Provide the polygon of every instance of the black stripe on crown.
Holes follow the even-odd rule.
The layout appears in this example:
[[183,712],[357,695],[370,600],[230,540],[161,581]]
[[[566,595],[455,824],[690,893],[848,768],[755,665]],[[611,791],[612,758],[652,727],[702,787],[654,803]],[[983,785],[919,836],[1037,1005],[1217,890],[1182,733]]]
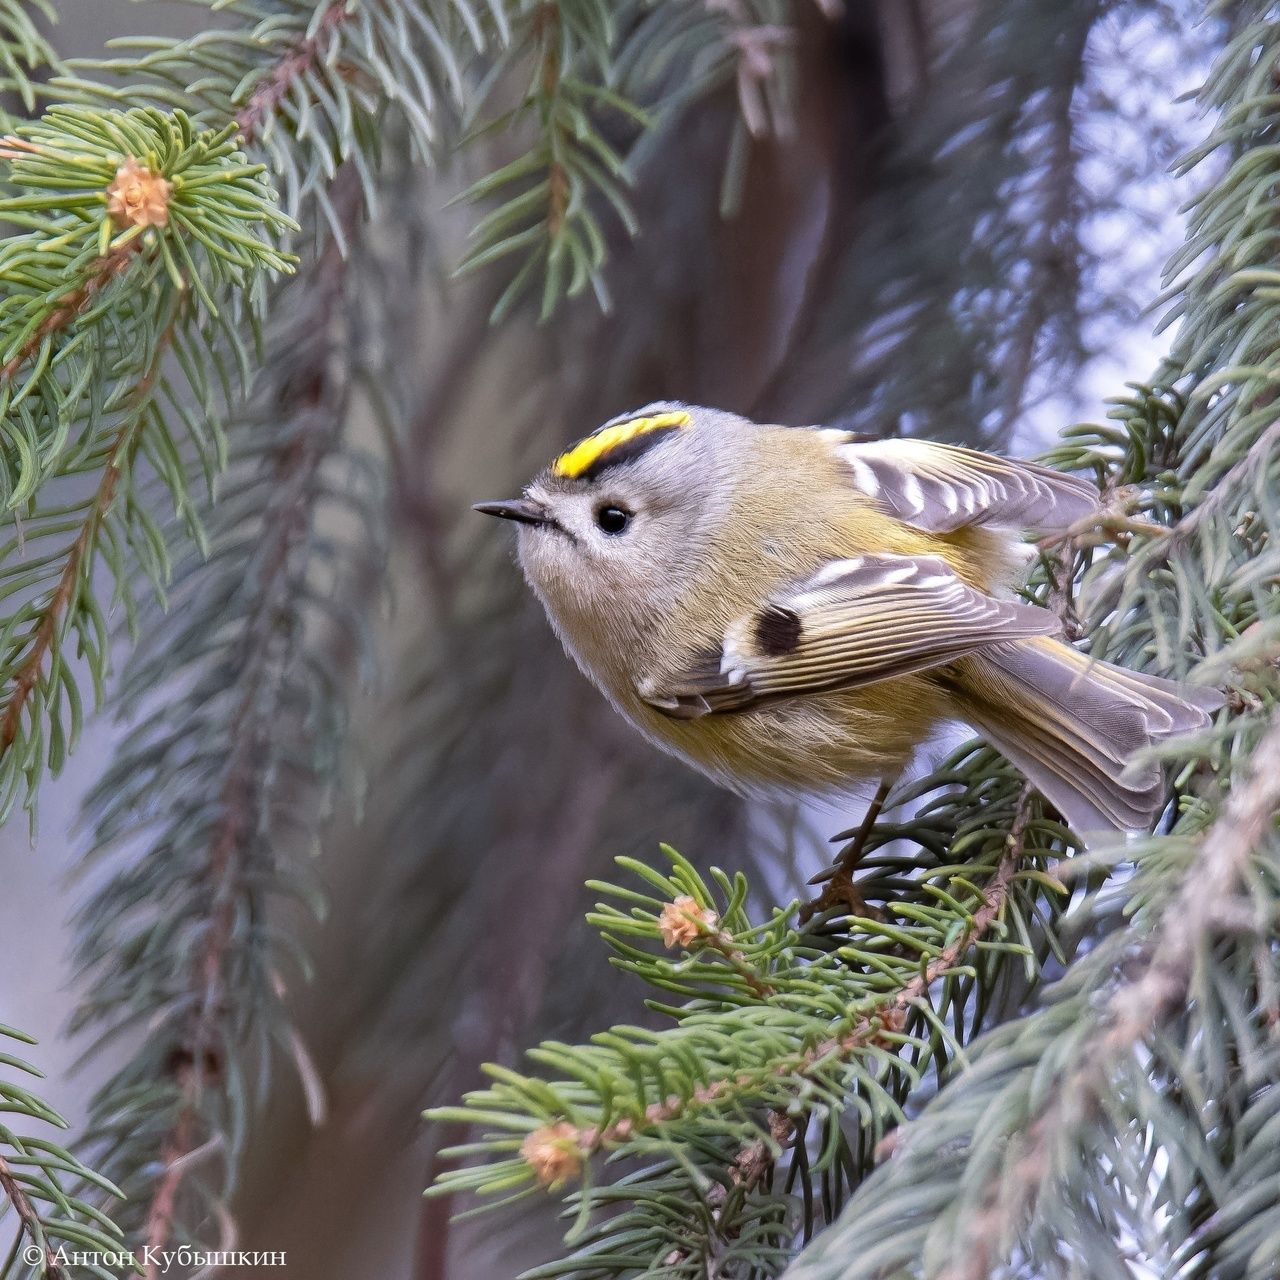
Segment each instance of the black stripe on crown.
[[664,438],[680,430],[678,426],[657,427],[634,436],[605,451],[574,478],[589,482],[611,468],[633,461],[652,448]]

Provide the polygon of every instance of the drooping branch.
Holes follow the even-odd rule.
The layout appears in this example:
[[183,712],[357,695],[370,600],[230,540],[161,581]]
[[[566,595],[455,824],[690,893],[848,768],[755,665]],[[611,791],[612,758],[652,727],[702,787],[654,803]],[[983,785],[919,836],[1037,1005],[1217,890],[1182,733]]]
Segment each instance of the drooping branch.
[[556,103],[560,93],[562,73],[560,43],[562,36],[562,18],[559,5],[552,0],[540,4],[534,15],[532,27],[533,38],[540,50],[539,81],[544,100],[549,151],[547,171],[547,204],[546,219],[548,236],[553,241],[558,239],[562,231],[569,198],[569,178],[560,152],[564,142],[561,127],[557,121]]
[[[163,1172],[157,1180],[148,1219],[147,1245],[160,1252],[168,1241],[179,1189],[198,1144],[197,1107],[202,1093],[223,1086],[223,1024],[228,998],[228,973],[239,886],[248,869],[245,856],[257,821],[257,794],[262,782],[264,745],[273,727],[277,698],[272,686],[289,655],[276,651],[277,608],[282,598],[292,590],[290,567],[311,527],[311,503],[317,472],[326,451],[318,437],[304,437],[281,454],[271,475],[279,498],[274,516],[266,523],[259,606],[242,639],[244,677],[239,702],[230,724],[232,751],[217,804],[221,815],[210,836],[207,875],[212,912],[202,947],[192,971],[195,1014],[187,1038],[170,1056],[184,1102],[169,1138],[162,1145]],[[318,406],[324,395],[322,378],[308,394]]]
[[[255,599],[227,668],[234,673],[235,704],[226,727],[230,748],[216,802],[218,816],[204,838],[207,850],[201,875],[208,888],[208,918],[188,976],[191,1016],[187,1029],[168,1057],[181,1098],[170,1130],[161,1144],[162,1171],[153,1183],[146,1219],[146,1243],[158,1252],[169,1241],[182,1184],[209,1138],[202,1106],[207,1094],[225,1087],[230,1008],[235,1004],[231,972],[236,963],[235,924],[268,799],[270,747],[289,695],[285,679],[297,663],[304,634],[289,612],[305,581],[306,543],[313,533],[321,496],[320,469],[338,443],[348,385],[333,369],[333,328],[346,295],[350,259],[332,237],[313,265],[306,321],[311,351],[303,366],[292,371],[289,398],[274,405],[272,412],[307,424],[276,451],[271,464],[270,504],[262,518],[254,558]],[[357,175],[346,168],[335,185],[334,203],[348,241],[355,232],[366,208]]]
[[283,104],[301,78],[316,67],[327,54],[336,31],[352,17],[354,11],[345,0],[330,0],[316,26],[314,34],[300,38],[273,66],[236,115],[236,122],[246,143],[251,144],[257,141],[265,127],[279,112]]
[[[0,148],[23,195],[0,201],[6,213],[28,229],[4,241],[2,258],[14,284],[0,310],[26,334],[0,369],[0,384],[11,384],[28,364],[33,370],[20,391],[5,386],[6,426],[17,446],[5,450],[5,497],[20,553],[28,540],[42,543],[33,571],[20,555],[3,565],[12,610],[5,632],[3,703],[0,707],[0,761],[22,736],[24,720],[39,721],[45,700],[34,698],[44,682],[57,692],[56,664],[69,630],[92,611],[90,575],[96,551],[133,473],[132,463],[154,422],[165,356],[213,288],[225,288],[229,307],[256,270],[287,269],[287,259],[256,232],[288,223],[278,213],[257,167],[245,165],[226,132],[199,132],[184,118],[151,110],[94,113],[74,108],[54,108]],[[96,485],[89,499],[65,510],[41,500],[45,483],[96,470]],[[25,773],[29,797],[40,774],[40,762],[24,760],[5,777]],[[149,160],[119,155],[121,138]],[[125,278],[130,286],[105,295],[108,284]]]
[[[17,598],[24,613],[11,635],[0,715],[0,759],[21,739],[25,720],[44,714],[37,693],[47,679],[52,699],[57,690],[52,665],[70,626],[92,610],[87,571],[143,438],[165,434],[154,392],[171,349],[197,327],[202,343],[239,345],[226,317],[213,319],[216,305],[233,317],[246,300],[257,270],[287,270],[288,259],[267,242],[246,237],[256,217],[278,231],[290,224],[268,201],[274,194],[257,179],[262,167],[245,165],[229,132],[198,134],[183,114],[146,109],[130,114],[55,107],[18,137],[6,138],[0,153],[13,163],[15,181],[36,194],[11,201],[16,219],[33,228],[4,246],[27,288],[6,299],[26,335],[0,367],[0,384],[14,382],[26,367],[34,368],[31,381],[7,404],[27,403],[13,422],[30,446],[10,453],[7,497],[12,505],[33,499],[47,479],[57,477],[63,456],[82,469],[85,458],[102,457],[97,487],[69,541],[41,563],[50,585],[33,603],[26,583]],[[279,59],[261,95],[251,97],[238,122],[250,140],[261,130],[271,110],[286,110],[287,90],[321,54],[347,13],[346,5],[333,4],[316,35]],[[43,766],[23,758],[17,767],[30,798]],[[134,264],[145,264],[146,277],[106,298],[107,286],[126,277]],[[51,246],[71,265],[88,263],[68,287]],[[95,443],[102,417],[115,411],[115,439]],[[85,387],[119,379],[108,398],[87,397]],[[202,408],[190,421],[217,415],[211,394],[201,392]],[[148,163],[119,153],[120,137],[149,156]],[[51,345],[78,350],[70,362],[50,358]],[[73,450],[58,444],[69,438],[65,416],[81,434]],[[62,399],[63,384],[75,387],[82,404]],[[36,381],[55,382],[57,394],[40,395]],[[86,220],[78,211],[100,204],[104,212]],[[49,524],[60,536],[66,523],[62,516]],[[144,362],[130,384],[129,363]],[[111,324],[106,317],[123,314],[128,323]],[[15,522],[20,545],[27,524]],[[152,283],[156,296],[140,306]],[[59,421],[45,421],[54,405]]]

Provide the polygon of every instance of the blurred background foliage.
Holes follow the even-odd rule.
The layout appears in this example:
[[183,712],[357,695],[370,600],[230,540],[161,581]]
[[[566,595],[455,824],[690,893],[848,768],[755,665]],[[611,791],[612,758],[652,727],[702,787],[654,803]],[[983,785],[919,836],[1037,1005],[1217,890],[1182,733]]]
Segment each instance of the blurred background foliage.
[[[104,1204],[131,1241],[282,1250],[302,1274],[488,1280],[563,1254],[554,1201],[451,1223],[468,1201],[419,1195],[454,1164],[444,1149],[475,1136],[464,1115],[424,1128],[417,1111],[449,1104],[543,1037],[576,1042],[615,1022],[660,1024],[582,921],[615,854],[653,858],[658,839],[751,879],[751,920],[799,894],[837,817],[750,809],[652,752],[608,711],[562,655],[495,530],[469,514],[472,500],[510,495],[560,446],[625,408],[671,396],[792,423],[826,422],[1030,452],[1154,363],[1147,319],[1192,186],[1167,170],[1201,133],[1193,104],[1174,101],[1270,9],[1175,0],[539,0],[248,0],[115,6],[0,0],[0,83],[6,115],[6,294],[0,305],[6,511],[0,777],[8,807],[55,805],[33,855],[10,817],[5,858],[76,866],[71,937],[52,927],[34,942],[30,902],[67,897],[16,876],[0,934],[23,992],[66,986],[68,1002],[13,997],[46,1038],[67,1015],[84,1063],[50,1082],[73,1122],[75,1155],[128,1193],[125,1203],[92,1186],[51,1215],[74,1237]],[[1061,935],[1047,928],[1027,945],[1037,965],[986,963],[982,1023],[1014,1014],[1039,976],[1123,918],[1110,899]],[[1165,384],[1135,398],[1128,436],[1083,438],[1067,461],[1168,496],[1131,450],[1169,434]],[[163,227],[108,208],[109,170],[84,170],[91,150],[136,157],[171,184]],[[98,687],[118,716],[92,722],[63,787],[46,796]],[[1161,458],[1185,482],[1222,434],[1182,436]],[[1202,184],[1250,141],[1223,91],[1227,142],[1196,174]],[[999,773],[995,802],[1010,823],[1020,811],[1016,779]],[[1111,651],[1146,665],[1152,635],[1127,633]],[[67,839],[60,795],[84,795],[79,833]],[[1035,830],[1046,858],[1063,852],[1065,835],[1051,823]],[[1051,573],[1036,586],[1050,604],[1071,588]],[[1165,383],[1212,356],[1194,344]],[[32,1099],[22,1118],[38,1134],[48,1109]],[[1057,915],[1043,883],[1026,901]],[[999,838],[977,860],[999,874]],[[940,841],[966,820],[947,809]]]

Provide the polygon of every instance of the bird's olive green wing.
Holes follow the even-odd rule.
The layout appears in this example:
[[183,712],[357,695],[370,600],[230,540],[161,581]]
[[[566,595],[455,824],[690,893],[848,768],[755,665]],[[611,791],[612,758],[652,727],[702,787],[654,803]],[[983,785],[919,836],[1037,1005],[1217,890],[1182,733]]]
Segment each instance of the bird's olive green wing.
[[1015,601],[996,599],[968,586],[937,556],[866,555],[832,562],[810,579],[778,592],[756,611],[735,621],[727,630],[720,650],[696,660],[687,670],[665,678],[641,680],[637,690],[647,703],[673,718],[693,719],[712,714],[742,710],[763,701],[836,688],[863,685],[945,664],[986,645],[1059,631],[1058,619],[1049,611]]
[[1099,508],[1099,492],[1091,482],[1030,462],[914,439],[861,440],[845,432],[830,430],[824,433],[850,472],[852,484],[898,519],[924,531],[947,533],[967,525],[983,524],[1041,534],[1061,532]]

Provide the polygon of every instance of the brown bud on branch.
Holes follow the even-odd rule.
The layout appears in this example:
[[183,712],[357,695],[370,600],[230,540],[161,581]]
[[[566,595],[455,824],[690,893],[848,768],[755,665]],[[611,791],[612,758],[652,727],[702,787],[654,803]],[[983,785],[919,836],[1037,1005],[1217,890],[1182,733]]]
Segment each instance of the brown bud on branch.
[[144,227],[167,225],[168,220],[168,207],[172,189],[170,182],[130,156],[118,167],[115,177],[106,189],[108,214],[121,227],[137,226]]

